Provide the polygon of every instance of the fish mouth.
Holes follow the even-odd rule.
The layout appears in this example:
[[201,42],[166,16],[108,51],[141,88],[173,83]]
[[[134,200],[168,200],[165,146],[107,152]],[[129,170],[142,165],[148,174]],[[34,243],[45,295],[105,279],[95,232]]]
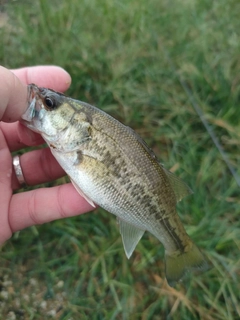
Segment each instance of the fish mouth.
[[41,108],[41,99],[39,89],[35,84],[32,84],[28,85],[27,105],[27,108],[23,115],[22,116],[20,122],[26,126],[34,130],[33,123],[34,120],[38,115]]
[[27,100],[29,105],[32,101],[36,96],[37,94],[38,96],[39,89],[35,84],[32,84],[28,85],[28,98]]
[[[49,90],[49,89],[41,87],[36,86],[38,85],[33,84],[29,84],[28,87],[28,95],[27,99],[28,105],[29,107],[34,99],[36,100],[36,103],[39,99],[43,99],[46,95]],[[52,90],[51,90],[51,91],[55,92]]]

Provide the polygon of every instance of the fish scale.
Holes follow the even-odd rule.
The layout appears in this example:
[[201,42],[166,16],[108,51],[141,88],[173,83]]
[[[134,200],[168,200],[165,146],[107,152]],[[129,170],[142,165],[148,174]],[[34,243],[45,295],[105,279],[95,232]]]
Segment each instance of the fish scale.
[[78,101],[46,88],[40,88],[35,85],[29,85],[28,107],[22,118],[22,123],[31,129],[41,134],[51,149],[53,155],[68,175],[76,189],[87,201],[93,205],[97,204],[117,217],[126,255],[129,259],[145,231],[149,231],[160,240],[165,249],[165,255],[166,277],[170,285],[181,279],[186,272],[192,269],[197,269],[202,271],[207,269],[207,263],[203,255],[187,234],[176,211],[176,203],[192,191],[187,185],[161,165],[153,152],[135,132],[101,110],[84,102]]

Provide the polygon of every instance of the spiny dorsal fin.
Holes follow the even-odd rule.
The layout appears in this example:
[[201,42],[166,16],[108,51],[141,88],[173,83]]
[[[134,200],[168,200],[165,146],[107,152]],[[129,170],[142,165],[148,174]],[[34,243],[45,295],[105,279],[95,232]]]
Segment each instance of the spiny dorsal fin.
[[[172,187],[176,197],[177,202],[180,201],[186,196],[193,193],[193,191],[188,187],[186,183],[176,176],[171,172],[164,168],[162,164],[160,162],[159,164],[166,174]],[[146,143],[134,130],[129,127],[126,127],[129,131],[138,141],[151,157],[157,161],[157,158],[153,151],[149,147]]]

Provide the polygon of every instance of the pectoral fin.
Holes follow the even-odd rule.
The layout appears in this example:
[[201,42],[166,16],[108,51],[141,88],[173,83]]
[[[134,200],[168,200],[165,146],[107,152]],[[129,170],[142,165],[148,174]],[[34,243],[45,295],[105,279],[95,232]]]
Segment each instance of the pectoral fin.
[[124,248],[127,258],[129,259],[134,251],[136,246],[140,240],[143,235],[145,231],[137,228],[134,226],[120,219],[118,219],[119,227],[122,238]]
[[89,204],[95,208],[96,208],[96,206],[92,200],[87,196],[83,193],[83,192],[71,178],[70,179],[73,185],[77,191]]

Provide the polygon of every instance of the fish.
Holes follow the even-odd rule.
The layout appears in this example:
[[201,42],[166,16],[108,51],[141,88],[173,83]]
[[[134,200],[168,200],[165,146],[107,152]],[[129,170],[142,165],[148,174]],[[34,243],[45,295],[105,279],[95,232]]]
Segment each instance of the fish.
[[165,273],[168,284],[173,287],[188,272],[194,270],[204,271],[208,269],[207,259],[186,232],[176,210],[176,203],[193,192],[187,184],[165,168],[158,160],[154,153],[137,133],[100,109],[85,102],[81,102],[56,91],[30,84],[28,90],[27,108],[22,116],[21,121],[25,126],[41,135],[51,150],[53,155],[69,177],[76,190],[94,207],[99,206],[116,216],[126,255],[129,259],[146,230],[161,242],[165,251]]

